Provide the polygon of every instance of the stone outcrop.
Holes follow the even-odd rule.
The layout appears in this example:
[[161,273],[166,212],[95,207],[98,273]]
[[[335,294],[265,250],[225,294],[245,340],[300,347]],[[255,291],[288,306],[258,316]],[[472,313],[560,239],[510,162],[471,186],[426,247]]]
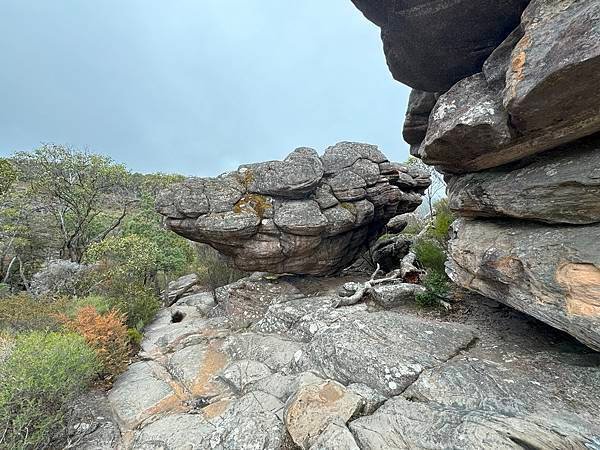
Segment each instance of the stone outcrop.
[[413,211],[421,202],[421,195],[430,183],[428,175],[411,166],[392,163],[373,145],[343,142],[327,149],[321,157],[314,150],[306,148],[295,149],[284,161],[275,161],[241,166],[237,171],[214,178],[191,178],[160,193],[156,209],[165,216],[168,227],[177,233],[192,240],[207,243],[222,253],[231,257],[236,267],[248,271],[258,270],[266,272],[326,275],[336,272],[350,265],[358,256],[363,248],[381,232],[390,218],[400,214]]
[[[371,450],[399,448],[595,448],[600,440],[600,392],[592,387],[600,383],[600,359],[568,336],[489,301],[490,307],[476,299],[464,298],[469,314],[448,315],[444,323],[426,311],[393,312],[375,305],[332,306],[343,279],[319,278],[307,283],[306,277],[263,278],[257,275],[243,280],[246,291],[263,293],[244,315],[242,302],[233,311],[217,307],[220,300],[209,291],[196,294],[217,301],[214,315],[204,309],[209,302],[190,302],[188,296],[162,311],[146,331],[139,360],[118,378],[107,398],[113,418],[105,424],[111,441],[123,438],[114,448],[133,449],[168,448],[288,450],[294,448],[317,450]],[[229,313],[250,318],[241,328]],[[87,441],[104,439],[91,429]],[[186,314],[180,322],[170,320],[178,311]]]
[[450,276],[459,284],[518,309],[569,333],[596,350],[600,351],[600,224],[584,226],[567,226],[555,227],[526,222],[478,221],[461,220],[454,225],[455,239],[451,242],[450,251],[452,258],[448,268]]
[[419,156],[428,164],[436,165],[446,171],[460,173],[490,168],[523,158],[600,131],[600,92],[597,87],[600,83],[600,27],[600,4],[592,0],[574,1],[551,1],[533,0],[525,11],[519,28],[486,60],[482,71],[459,81],[440,97],[432,111],[426,136],[418,151]]
[[445,91],[460,79],[481,71],[484,61],[490,54],[518,24],[520,15],[530,0],[438,0],[434,1],[352,0],[368,19],[380,27],[384,50],[389,68],[395,79],[412,87],[423,91],[436,92]]
[[[457,284],[498,300],[569,333],[596,350],[600,350],[600,311],[597,300],[600,296],[600,249],[597,244],[600,239],[600,56],[600,2],[592,0],[535,0],[520,2],[477,2],[477,10],[470,10],[471,2],[422,2],[356,2],[358,6],[382,28],[388,62],[395,77],[413,87],[403,133],[411,152],[446,175],[450,208],[461,216],[472,220],[458,222],[450,248],[448,273]],[[436,10],[436,30],[465,30],[465,35],[445,34],[446,43],[438,45],[435,32],[416,36],[411,27]],[[466,55],[449,64],[431,55],[460,45]],[[422,83],[412,84],[410,74],[414,65],[428,75]],[[470,11],[472,20],[457,21],[453,6],[463,12]],[[476,64],[470,59],[474,47],[482,50]],[[410,42],[416,42],[413,55],[406,52]],[[497,28],[487,26],[492,16]],[[437,71],[431,69],[431,64],[439,64]],[[411,25],[398,28],[399,23]]]

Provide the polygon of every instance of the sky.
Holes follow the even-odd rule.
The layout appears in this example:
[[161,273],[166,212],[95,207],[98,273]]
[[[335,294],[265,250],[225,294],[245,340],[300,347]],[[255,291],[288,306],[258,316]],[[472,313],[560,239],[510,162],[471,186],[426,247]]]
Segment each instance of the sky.
[[63,144],[110,156],[133,171],[177,173],[200,176],[214,176],[245,163],[284,158],[294,148],[307,145],[320,151],[344,139],[377,144],[391,160],[405,161],[409,150],[400,135],[409,89],[392,79],[385,63],[378,28],[365,19],[349,0],[0,0],[0,157],[16,151],[33,149],[43,143]]

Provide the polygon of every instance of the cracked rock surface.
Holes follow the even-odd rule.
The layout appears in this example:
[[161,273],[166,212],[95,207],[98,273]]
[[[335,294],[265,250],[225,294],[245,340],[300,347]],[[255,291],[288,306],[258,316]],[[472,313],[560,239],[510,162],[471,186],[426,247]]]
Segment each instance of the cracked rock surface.
[[315,150],[307,148],[296,149],[283,161],[272,161],[240,166],[239,170],[213,178],[192,178],[170,187],[159,195],[156,210],[165,217],[169,228],[186,238],[208,244],[231,258],[238,268],[247,271],[266,271],[274,273],[329,275],[349,266],[395,215],[414,211],[421,202],[421,196],[430,183],[428,175],[414,166],[392,163],[373,145],[350,142],[342,142],[326,149],[320,157]]
[[[493,444],[494,448],[596,448],[600,443],[600,394],[593,387],[600,383],[600,357],[567,336],[489,300],[469,299],[452,315],[440,317],[440,313],[419,311],[409,302],[388,311],[373,301],[334,309],[335,293],[347,279],[290,277],[264,279],[255,274],[243,281],[253,285],[252,291],[261,292],[262,312],[258,315],[256,303],[249,305],[251,319],[243,324],[227,319],[223,309],[215,308],[221,314],[207,314],[202,305],[196,309],[184,298],[162,312],[146,333],[139,359],[119,378],[108,395],[114,426],[119,428],[121,439],[113,448],[136,449],[209,449],[232,450],[277,449],[386,449],[455,447],[475,450]],[[173,312],[186,310],[182,322],[170,322]]]

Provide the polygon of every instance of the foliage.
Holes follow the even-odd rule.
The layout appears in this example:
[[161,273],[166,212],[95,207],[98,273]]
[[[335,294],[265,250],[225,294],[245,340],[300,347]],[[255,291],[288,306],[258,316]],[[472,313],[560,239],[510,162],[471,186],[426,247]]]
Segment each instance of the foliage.
[[9,160],[0,157],[0,196],[8,192],[16,181],[17,179],[17,172]]
[[217,251],[206,245],[198,244],[196,247],[198,264],[195,271],[199,278],[199,284],[213,290],[217,288],[231,283],[247,275],[243,272],[228,265],[226,260]]
[[435,240],[428,238],[422,238],[415,242],[412,247],[417,259],[426,269],[433,270],[443,273],[445,270],[445,264],[447,257],[444,249],[440,243]]
[[128,327],[141,331],[145,325],[151,322],[160,308],[160,301],[150,289],[138,288],[132,287],[125,292],[123,297],[113,299],[113,306],[126,315],[126,323]]
[[114,301],[106,297],[98,295],[89,295],[82,298],[74,298],[68,305],[64,313],[70,317],[73,318],[80,309],[91,306],[96,310],[98,314],[104,314],[109,312],[114,306]]
[[[51,226],[57,230],[56,237],[59,243],[60,256],[79,263],[87,247],[93,242],[100,241],[118,226],[132,203],[132,199],[126,194],[128,174],[124,166],[116,164],[108,157],[76,150],[60,145],[46,144],[31,152],[20,152],[15,155],[14,161],[29,183],[28,194],[33,202],[46,212]],[[95,222],[102,211],[108,208],[118,208],[121,212],[116,219],[100,230],[94,229]]]
[[153,242],[142,236],[132,234],[125,236],[112,236],[100,242],[90,245],[85,255],[85,262],[95,263],[101,268],[95,272],[103,283],[123,284],[140,283],[144,284],[147,279],[156,273],[158,261],[158,248]]
[[445,245],[449,237],[449,232],[451,224],[455,221],[455,217],[449,207],[448,200],[446,199],[439,199],[434,205],[434,209],[435,213],[431,227],[428,231],[428,235]]
[[48,262],[44,268],[33,276],[30,285],[30,292],[37,296],[44,295],[63,296],[80,294],[82,289],[82,284],[88,267],[75,262],[64,260],[53,260]]
[[60,329],[60,324],[56,316],[66,309],[68,304],[68,300],[64,298],[55,299],[41,298],[34,298],[25,293],[19,293],[0,300],[0,329],[14,333],[18,332],[34,330],[45,330],[56,331]]
[[135,328],[128,328],[127,331],[127,335],[130,343],[132,347],[136,348],[139,347],[142,341],[143,336],[141,332],[137,329]]
[[429,270],[422,283],[427,290],[426,292],[416,294],[416,303],[423,307],[431,307],[439,304],[439,300],[445,298],[450,289],[449,281],[445,273],[434,270]]
[[102,368],[102,375],[109,378],[123,372],[127,365],[129,351],[127,329],[125,325],[125,317],[117,310],[113,309],[103,314],[99,313],[94,306],[88,305],[78,310],[73,319],[63,314],[60,317],[61,322],[71,331],[83,336],[88,345],[95,350]]
[[18,336],[10,354],[0,369],[0,447],[12,449],[38,449],[47,447],[50,441],[65,429],[65,422],[70,404],[88,385],[94,377],[99,367],[95,352],[86,344],[84,338],[75,334],[71,334],[32,332]]

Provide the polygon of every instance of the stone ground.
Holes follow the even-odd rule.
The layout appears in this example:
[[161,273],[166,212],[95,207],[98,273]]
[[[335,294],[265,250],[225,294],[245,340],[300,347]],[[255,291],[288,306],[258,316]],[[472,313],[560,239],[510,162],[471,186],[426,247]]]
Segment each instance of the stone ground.
[[[138,360],[116,382],[107,396],[95,393],[86,414],[74,427],[74,448],[87,449],[308,449],[315,450],[435,448],[564,449],[600,449],[600,353],[595,353],[567,335],[497,303],[471,294],[458,295],[453,311],[424,310],[410,304],[388,311],[368,302],[346,307],[332,308],[335,292],[348,278],[280,278],[272,281],[256,277],[216,291],[217,308],[212,310],[213,293],[190,296],[163,310],[147,330]],[[247,312],[243,306],[250,293],[254,299]]]

